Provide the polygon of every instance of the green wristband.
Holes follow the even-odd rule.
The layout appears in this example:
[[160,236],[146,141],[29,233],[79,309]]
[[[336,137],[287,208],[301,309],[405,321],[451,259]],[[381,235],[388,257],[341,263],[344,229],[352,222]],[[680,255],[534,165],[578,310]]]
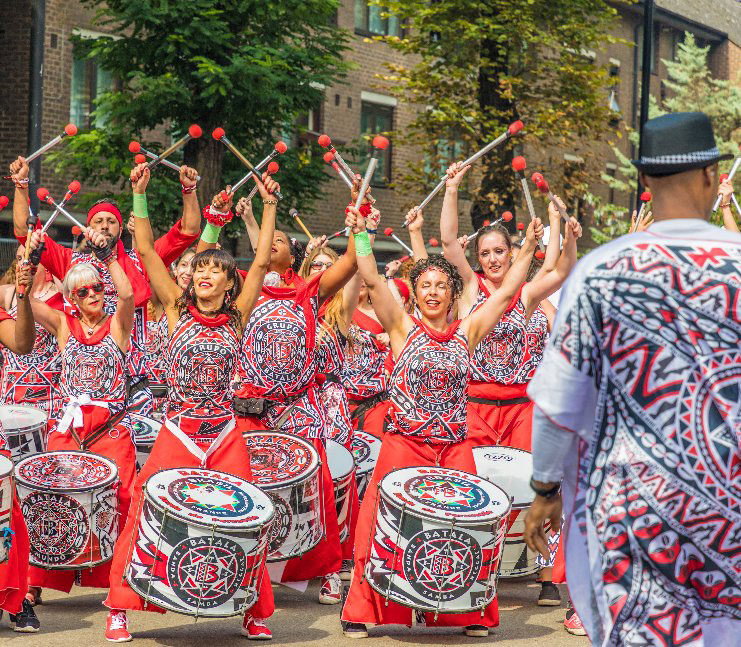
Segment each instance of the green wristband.
[[356,253],[359,256],[368,256],[372,254],[372,250],[370,240],[368,234],[365,231],[354,234],[354,239],[355,243]]
[[145,194],[133,193],[133,212],[135,217],[140,218],[148,218],[147,198]]
[[210,243],[214,244],[218,242],[219,236],[222,228],[218,227],[211,223],[207,222],[204,228],[200,239],[206,243]]

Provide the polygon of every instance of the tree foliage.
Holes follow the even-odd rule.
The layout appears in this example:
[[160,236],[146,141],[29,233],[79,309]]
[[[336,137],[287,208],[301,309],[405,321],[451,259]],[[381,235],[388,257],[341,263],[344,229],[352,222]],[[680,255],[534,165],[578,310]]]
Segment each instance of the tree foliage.
[[[500,135],[509,123],[520,117],[525,123],[527,144],[537,151],[554,185],[560,185],[564,172],[562,160],[547,158],[545,151],[555,149],[588,151],[605,135],[610,115],[606,89],[610,82],[606,68],[595,64],[593,52],[614,39],[609,30],[618,12],[604,0],[434,0],[376,0],[404,20],[408,28],[402,37],[386,37],[386,41],[396,50],[408,56],[404,64],[391,65],[385,78],[405,100],[421,108],[406,133],[396,134],[426,153],[399,182],[404,187],[418,192],[420,183],[430,187],[436,183],[441,169],[452,160],[447,140],[458,140],[471,152]],[[479,174],[468,185],[475,198],[471,216],[475,227],[494,210],[512,209],[517,186],[510,165],[513,154],[512,145],[499,148],[482,160]],[[592,170],[590,162],[576,172],[584,176]],[[572,185],[580,178],[571,176]]]
[[[170,0],[82,0],[83,4],[96,8],[96,23],[116,38],[72,37],[77,55],[95,60],[103,68],[112,73],[119,87],[98,98],[96,113],[107,125],[74,137],[64,156],[56,158],[57,168],[75,170],[86,183],[111,182],[123,186],[133,159],[127,145],[133,137],[159,151],[164,145],[151,142],[159,130],[176,139],[194,122],[203,127],[203,138],[189,141],[182,155],[172,161],[194,165],[200,172],[199,197],[203,204],[227,183],[233,183],[247,171],[209,134],[216,126],[224,127],[229,138],[254,163],[269,153],[281,132],[291,128],[299,115],[321,104],[324,89],[342,77],[347,67],[342,58],[348,36],[334,25],[338,0],[191,0],[187,3]],[[286,198],[280,206],[281,213],[291,206],[308,209],[325,178],[321,157],[297,146],[278,159],[282,172],[277,176]],[[173,219],[180,205],[171,198],[178,185],[176,173],[163,168],[156,170],[151,199],[160,224]]]

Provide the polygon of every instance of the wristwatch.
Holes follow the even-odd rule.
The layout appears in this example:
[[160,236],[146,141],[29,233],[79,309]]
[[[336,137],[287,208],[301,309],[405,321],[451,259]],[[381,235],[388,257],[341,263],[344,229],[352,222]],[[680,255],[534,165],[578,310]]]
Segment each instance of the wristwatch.
[[557,483],[553,488],[545,489],[535,486],[532,476],[529,483],[531,489],[539,496],[544,498],[549,499],[553,498],[560,493],[561,489],[561,484]]

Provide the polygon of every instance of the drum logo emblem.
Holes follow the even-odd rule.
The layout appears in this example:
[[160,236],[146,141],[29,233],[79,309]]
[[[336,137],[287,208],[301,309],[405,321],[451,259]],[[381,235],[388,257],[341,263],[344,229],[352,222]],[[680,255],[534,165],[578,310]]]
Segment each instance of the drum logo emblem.
[[21,505],[22,512],[28,527],[33,562],[45,565],[59,565],[71,562],[80,554],[89,541],[90,525],[85,509],[78,501],[70,497],[57,494],[35,492],[24,498]]
[[253,501],[247,493],[220,478],[204,477],[176,479],[169,485],[168,490],[174,501],[187,508],[216,517],[229,518],[241,516],[250,512],[253,507]]
[[417,476],[410,479],[404,484],[404,490],[413,498],[419,502],[437,509],[452,511],[475,511],[484,508],[489,502],[489,496],[484,490],[474,483],[463,478],[448,476]]
[[369,445],[364,441],[357,438],[353,438],[351,446],[357,464],[361,464],[367,459],[371,452]]
[[419,532],[410,539],[404,552],[403,559],[404,576],[417,593],[426,599],[432,601],[444,601],[457,599],[468,591],[478,579],[482,563],[482,551],[477,541],[467,533],[454,529],[436,529]]

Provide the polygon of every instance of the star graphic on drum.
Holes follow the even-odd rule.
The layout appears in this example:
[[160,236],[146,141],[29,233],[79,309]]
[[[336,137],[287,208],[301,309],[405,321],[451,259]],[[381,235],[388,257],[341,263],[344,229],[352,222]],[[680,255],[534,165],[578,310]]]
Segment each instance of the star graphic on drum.
[[196,482],[192,483],[188,483],[182,488],[181,493],[184,498],[183,503],[188,504],[195,504],[206,508],[210,510],[222,510],[235,511],[235,505],[239,503],[235,495],[235,490],[213,484],[199,483]]
[[454,590],[462,586],[470,569],[470,551],[451,550],[445,541],[442,545],[436,544],[431,544],[424,545],[417,555],[417,574],[418,582],[434,590],[443,591]]
[[415,492],[420,500],[424,501],[428,501],[442,505],[469,508],[476,498],[473,492],[473,487],[466,487],[443,478],[435,479],[430,479],[424,478],[422,482],[416,485]]
[[230,593],[229,589],[237,569],[235,564],[236,560],[235,555],[220,551],[207,550],[199,551],[193,550],[186,555],[180,564],[180,571],[182,578],[181,585],[183,589],[197,598],[208,600]]

